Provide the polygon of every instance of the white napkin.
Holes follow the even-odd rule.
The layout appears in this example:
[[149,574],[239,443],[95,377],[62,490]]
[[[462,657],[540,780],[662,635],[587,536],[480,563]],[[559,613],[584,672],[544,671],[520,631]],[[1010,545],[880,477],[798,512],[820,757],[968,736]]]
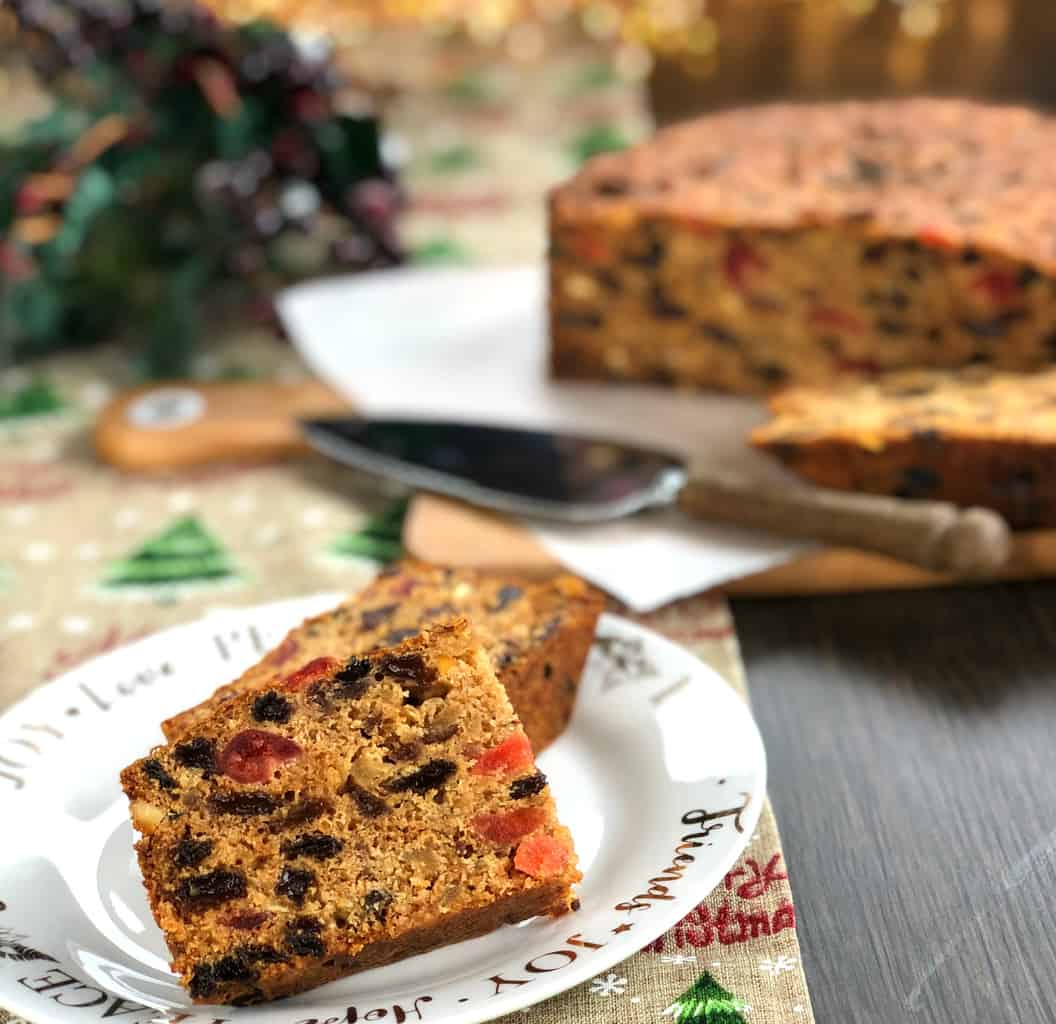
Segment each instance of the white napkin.
[[[658,388],[551,382],[546,369],[545,280],[540,267],[506,269],[406,269],[306,283],[281,293],[277,304],[286,329],[309,366],[368,415],[451,418],[583,431],[653,445],[682,454],[696,464],[736,466],[741,472],[772,479],[784,472],[744,444],[747,430],[765,416],[759,402],[724,395],[687,395]],[[811,546],[757,532],[687,520],[674,510],[662,510],[602,526],[568,526],[526,521],[544,547],[560,561],[639,611],[648,611],[675,599],[792,559]]]

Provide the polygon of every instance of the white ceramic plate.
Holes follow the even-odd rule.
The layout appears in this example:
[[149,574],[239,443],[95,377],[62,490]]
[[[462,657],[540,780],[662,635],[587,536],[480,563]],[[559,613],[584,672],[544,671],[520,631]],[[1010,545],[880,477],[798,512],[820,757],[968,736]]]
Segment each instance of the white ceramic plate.
[[717,886],[753,834],[764,796],[765,760],[762,743],[747,709],[723,681],[692,655],[642,627],[606,614],[601,621],[570,729],[541,756],[563,818],[574,834],[584,876],[580,912],[557,920],[537,919],[274,1003],[245,1009],[194,1007],[167,968],[164,941],[149,913],[132,849],[133,835],[117,779],[119,770],[161,738],[158,721],[203,697],[255,660],[293,624],[334,604],[334,594],[212,616],[156,635],[92,661],[36,692],[0,719],[0,1005],[39,1024],[119,1018],[128,1024],[157,1020],[251,1024],[369,1020],[476,1024],[552,996],[618,963],[665,931]]

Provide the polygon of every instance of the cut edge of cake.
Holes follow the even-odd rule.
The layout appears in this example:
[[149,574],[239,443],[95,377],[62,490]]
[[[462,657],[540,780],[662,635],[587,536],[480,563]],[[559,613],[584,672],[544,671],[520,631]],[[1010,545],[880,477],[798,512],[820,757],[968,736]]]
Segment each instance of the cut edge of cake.
[[836,385],[842,376],[866,377],[919,366],[951,367],[985,363],[1007,370],[1033,370],[1056,359],[1056,257],[1049,241],[1054,175],[1044,157],[1056,140],[1056,118],[1028,109],[944,97],[835,102],[779,103],[722,111],[664,129],[633,148],[595,157],[549,195],[550,367],[557,378],[638,381],[690,389],[710,388],[759,395],[787,385]]
[[753,430],[749,442],[801,477],[823,487],[888,495],[902,498],[939,500],[994,509],[1018,529],[1056,525],[1056,484],[1052,483],[1056,454],[1056,369],[1027,375],[995,372],[981,366],[954,371],[908,371],[836,390],[804,387],[788,389],[770,398],[771,420]]

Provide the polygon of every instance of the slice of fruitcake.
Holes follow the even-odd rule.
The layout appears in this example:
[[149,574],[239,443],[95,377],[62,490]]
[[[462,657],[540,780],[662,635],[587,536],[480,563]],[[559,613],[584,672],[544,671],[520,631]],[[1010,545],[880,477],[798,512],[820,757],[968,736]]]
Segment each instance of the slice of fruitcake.
[[571,887],[580,878],[570,835],[558,821],[545,777],[536,767],[529,741],[468,622],[460,618],[364,658],[314,660],[273,688],[232,698],[175,743],[157,748],[121,773],[136,829],[143,834],[136,847],[153,914],[165,934],[176,970],[196,1002],[247,1003],[288,995],[368,967],[377,966],[541,914],[559,915],[576,906]]
[[954,371],[909,371],[866,384],[831,391],[798,387],[778,393],[769,403],[775,419],[752,433],[752,444],[772,454],[799,475],[824,487],[944,501],[995,509],[1017,529],[1056,525],[1056,369],[1027,375],[997,372],[981,366]]
[[320,656],[348,657],[399,642],[430,624],[465,615],[485,648],[536,752],[545,748],[564,730],[573,709],[581,673],[604,602],[603,595],[578,578],[565,574],[546,580],[484,574],[471,570],[448,568],[407,559],[386,570],[361,591],[331,611],[311,619],[291,631],[277,647],[235,681],[219,688],[210,698],[162,723],[166,739],[173,740],[237,693],[274,686],[293,667]]

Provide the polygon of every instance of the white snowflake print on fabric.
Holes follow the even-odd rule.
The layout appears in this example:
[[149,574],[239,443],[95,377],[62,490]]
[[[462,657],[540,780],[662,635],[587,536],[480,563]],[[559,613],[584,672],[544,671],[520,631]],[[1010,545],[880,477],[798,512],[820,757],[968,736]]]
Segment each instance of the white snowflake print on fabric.
[[591,993],[598,996],[607,997],[614,995],[622,995],[626,991],[627,979],[611,972],[603,978],[595,978],[591,983]]
[[759,967],[761,971],[771,977],[775,977],[786,972],[791,971],[795,968],[797,962],[796,958],[783,955],[780,955],[775,958],[765,958],[759,962]]
[[692,955],[676,954],[674,955],[666,955],[661,957],[661,963],[676,965],[696,964],[696,956]]

